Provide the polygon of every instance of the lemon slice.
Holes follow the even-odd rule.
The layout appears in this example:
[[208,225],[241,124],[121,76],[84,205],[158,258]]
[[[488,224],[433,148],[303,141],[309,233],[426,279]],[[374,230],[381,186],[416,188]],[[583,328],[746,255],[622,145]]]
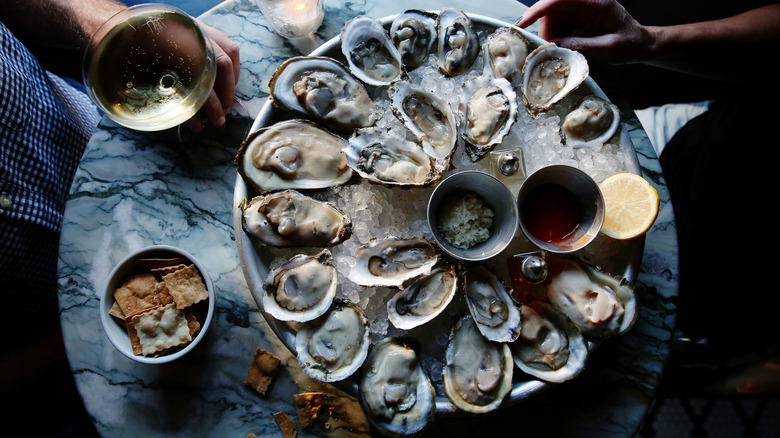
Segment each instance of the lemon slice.
[[599,185],[605,202],[605,217],[601,231],[607,236],[617,239],[630,239],[641,235],[647,232],[653,224],[658,214],[659,202],[658,194],[654,187],[642,177],[631,173],[620,173],[607,178]]

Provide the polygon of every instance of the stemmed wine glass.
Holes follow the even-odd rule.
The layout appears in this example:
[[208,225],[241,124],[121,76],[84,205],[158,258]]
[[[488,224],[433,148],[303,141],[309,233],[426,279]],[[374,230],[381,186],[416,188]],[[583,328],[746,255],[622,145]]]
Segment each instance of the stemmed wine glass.
[[[178,126],[195,116],[208,97],[215,83],[217,71],[214,49],[210,40],[195,20],[180,9],[164,4],[142,4],[127,8],[107,20],[92,37],[86,49],[83,64],[83,79],[90,97],[107,116],[118,124],[140,131],[160,131]],[[232,107],[239,113],[246,113],[237,99]],[[179,130],[181,141],[184,132]]]

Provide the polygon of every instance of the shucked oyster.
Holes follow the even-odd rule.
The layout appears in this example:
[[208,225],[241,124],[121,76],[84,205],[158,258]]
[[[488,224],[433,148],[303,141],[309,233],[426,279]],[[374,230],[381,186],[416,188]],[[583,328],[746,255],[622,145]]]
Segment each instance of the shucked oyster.
[[382,128],[371,127],[357,130],[349,141],[349,147],[345,149],[349,165],[363,178],[386,185],[415,186],[427,185],[441,177],[441,173],[437,171],[432,158],[418,144],[399,137]]
[[437,18],[435,14],[430,12],[419,10],[407,10],[398,16],[393,22],[390,29],[390,34],[391,38],[401,55],[403,63],[407,71],[413,70],[421,65],[426,59],[437,41],[437,26],[436,22]]
[[254,132],[245,140],[237,154],[236,161],[238,171],[249,186],[261,193],[282,189],[320,189],[343,184],[353,176],[343,149],[347,144],[344,139],[308,121],[294,119],[279,122]]
[[535,117],[540,113],[546,111],[580,85],[588,77],[589,69],[586,58],[578,52],[550,43],[540,46],[529,54],[524,65],[522,83],[523,99],[529,113]]
[[388,318],[393,325],[399,329],[408,330],[421,325],[431,320],[441,313],[451,302],[456,293],[458,284],[458,278],[454,265],[448,268],[442,267],[434,270],[430,273],[419,278],[413,282],[403,290],[394,295],[387,303]]
[[489,340],[497,342],[513,342],[519,337],[521,320],[520,312],[500,278],[483,265],[473,265],[467,269],[465,281],[465,294],[469,310],[481,333]]
[[443,73],[449,76],[457,76],[469,70],[480,52],[480,42],[472,21],[463,11],[449,7],[445,7],[440,12],[437,25],[439,34],[438,45],[438,67]]
[[302,325],[296,334],[295,347],[298,361],[303,371],[311,377],[324,382],[333,382],[343,380],[356,372],[363,363],[367,355],[371,340],[371,333],[368,320],[364,312],[360,307],[345,299],[336,298],[327,313]]
[[324,250],[315,256],[299,255],[271,271],[267,277],[263,286],[265,290],[262,300],[264,310],[278,320],[303,322],[312,320],[324,314],[331,305],[337,289],[337,275],[331,252]]
[[528,54],[528,40],[518,31],[509,27],[502,27],[497,29],[490,35],[486,39],[482,46],[483,60],[483,74],[494,77],[507,79],[513,86],[520,85],[522,76],[522,69]]
[[352,231],[351,217],[347,213],[331,203],[315,200],[292,189],[253,198],[249,203],[242,203],[243,217],[243,227],[246,232],[267,246],[281,247],[332,246],[350,238]]
[[511,346],[515,364],[523,371],[542,380],[557,383],[569,380],[580,374],[583,370],[587,361],[588,353],[588,346],[582,335],[569,319],[549,305],[539,300],[521,305],[521,316],[522,324],[519,338]]
[[466,143],[466,151],[473,162],[480,159],[502,141],[516,120],[518,104],[516,95],[509,82],[505,79],[483,75],[471,79],[465,82],[461,90],[459,110],[461,117],[461,130]]
[[456,407],[468,412],[481,414],[495,410],[502,402],[512,388],[513,365],[511,352],[508,344],[489,341],[480,333],[471,316],[467,315],[460,319],[453,329],[445,355],[445,364],[443,370],[443,382],[445,394]]
[[355,264],[348,275],[349,279],[358,284],[365,286],[387,286],[400,287],[405,281],[430,272],[439,260],[440,256],[434,245],[423,238],[413,238],[405,239],[390,237],[383,240],[374,240],[368,244],[360,247],[354,252]]
[[595,143],[605,143],[609,140],[618,132],[620,125],[620,113],[616,106],[605,99],[595,96],[586,96],[579,103],[576,108],[565,116],[562,127],[565,137],[566,144],[575,148],[587,147]]
[[270,82],[270,91],[274,105],[284,109],[302,113],[331,130],[342,132],[350,132],[354,129],[373,125],[377,117],[377,109],[363,85],[343,64],[329,57],[317,56],[298,56],[285,61],[274,74]]
[[387,337],[373,346],[363,367],[360,389],[361,401],[373,426],[380,430],[382,434],[395,437],[417,435],[423,431],[435,414],[435,391],[419,362],[415,351],[403,340]]
[[360,79],[370,85],[377,86],[386,86],[400,78],[403,72],[403,66],[401,56],[381,23],[377,20],[364,15],[360,15],[346,22],[340,33],[342,52],[347,60],[351,72]]

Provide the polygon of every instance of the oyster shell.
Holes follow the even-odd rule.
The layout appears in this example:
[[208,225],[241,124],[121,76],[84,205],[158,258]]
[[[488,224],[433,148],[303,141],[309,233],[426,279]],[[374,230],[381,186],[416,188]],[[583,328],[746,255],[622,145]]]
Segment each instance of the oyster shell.
[[457,121],[449,103],[444,99],[406,81],[398,81],[389,87],[390,104],[394,113],[415,136],[422,144],[425,151],[436,160],[437,166],[447,169],[450,159],[455,149],[457,138]]
[[271,97],[275,106],[307,115],[311,119],[334,131],[346,133],[357,128],[371,126],[376,122],[378,110],[362,83],[342,64],[334,59],[322,56],[297,56],[289,59],[282,64],[273,75],[269,85]]
[[456,407],[468,412],[480,414],[497,409],[512,388],[513,364],[512,355],[508,344],[489,341],[482,336],[471,316],[467,315],[459,320],[453,329],[445,355],[445,363],[443,369],[443,385],[445,394]]
[[405,281],[430,272],[439,260],[440,255],[436,248],[430,242],[423,238],[412,238],[406,239],[390,237],[382,240],[373,239],[371,242],[356,249],[354,256],[355,264],[348,275],[349,279],[362,286],[385,286],[400,287]]
[[582,335],[569,319],[549,305],[541,301],[535,301],[521,306],[521,316],[522,324],[519,338],[511,344],[514,361],[518,368],[526,373],[545,381],[558,383],[573,379],[583,371],[587,361],[589,351],[588,346]]
[[575,148],[588,147],[595,143],[607,143],[620,129],[620,112],[614,104],[602,98],[595,96],[585,96],[570,113],[565,116],[562,126],[566,144]]
[[624,279],[619,280],[595,268],[581,264],[580,261],[565,258],[554,261],[551,266],[553,274],[550,282],[547,287],[547,300],[557,309],[566,315],[577,327],[587,339],[599,339],[626,332],[636,320],[636,302],[633,286]]
[[470,69],[479,53],[480,49],[479,39],[472,21],[463,11],[450,7],[445,7],[439,13],[437,25],[439,33],[438,44],[438,58],[437,63],[439,68],[445,75],[456,76],[466,72]]
[[418,278],[403,290],[394,295],[387,303],[388,318],[393,325],[399,329],[408,330],[421,325],[431,320],[437,316],[449,305],[456,293],[458,284],[458,277],[454,266],[436,268],[431,273]]
[[420,434],[433,419],[435,412],[435,391],[419,362],[415,352],[404,340],[387,337],[373,346],[364,365],[360,386],[361,401],[367,413],[371,424],[385,435],[392,436],[406,436]]
[[433,158],[427,154],[419,144],[412,142],[393,134],[384,128],[371,127],[357,130],[349,140],[349,147],[345,149],[348,165],[363,178],[386,185],[411,186],[421,186],[430,184],[441,177],[441,172],[437,171]]
[[302,322],[310,321],[324,314],[331,305],[337,289],[337,274],[331,253],[327,249],[314,256],[298,255],[274,269],[268,274],[263,285],[265,292],[262,297],[263,310],[278,320]]
[[254,132],[244,141],[236,156],[236,162],[238,171],[249,186],[254,190],[261,193],[283,189],[319,189],[343,184],[349,180],[353,174],[343,150],[347,143],[344,139],[306,120],[294,119],[279,122]]
[[480,331],[486,339],[497,342],[513,342],[519,337],[521,320],[520,311],[512,299],[510,294],[500,277],[488,270],[485,266],[480,264],[471,266],[467,269],[465,281],[465,292],[467,304],[471,315]]
[[540,113],[546,111],[578,87],[589,76],[589,68],[586,58],[578,52],[560,47],[552,43],[548,43],[540,46],[530,53],[526,59],[523,69],[522,87],[524,103],[530,114],[535,117]]
[[395,46],[381,23],[377,20],[364,15],[360,15],[346,22],[340,33],[342,52],[347,60],[350,71],[359,79],[370,85],[377,86],[386,86],[401,77],[404,72],[401,55]]
[[365,361],[371,341],[371,333],[368,320],[362,308],[345,299],[336,298],[327,312],[323,315],[302,325],[296,334],[295,341],[295,347],[298,361],[302,369],[308,376],[324,382],[333,382],[343,380],[356,372]]
[[503,78],[509,81],[514,87],[521,83],[523,66],[529,51],[529,41],[518,31],[509,27],[502,27],[497,29],[486,38],[482,46],[483,62],[483,74],[498,78]]
[[459,111],[461,118],[461,130],[467,152],[472,161],[477,161],[499,144],[508,133],[516,120],[518,104],[516,94],[506,79],[483,75],[468,80],[463,84],[460,99]]
[[412,71],[421,65],[427,58],[437,41],[437,15],[431,12],[411,9],[404,12],[394,19],[389,31],[392,40],[399,52],[404,65],[407,71]]
[[316,200],[293,190],[286,190],[253,198],[249,203],[242,202],[243,218],[242,224],[245,231],[265,245],[279,247],[332,246],[350,238],[352,231],[352,221],[348,213],[331,203]]

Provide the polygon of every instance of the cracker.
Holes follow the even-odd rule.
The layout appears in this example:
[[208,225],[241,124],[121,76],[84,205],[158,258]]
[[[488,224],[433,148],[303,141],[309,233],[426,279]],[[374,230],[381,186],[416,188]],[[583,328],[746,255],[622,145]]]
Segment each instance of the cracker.
[[193,341],[190,332],[190,327],[184,313],[172,303],[131,317],[132,324],[137,334],[143,355],[147,356],[152,355],[159,351],[178,346]]
[[109,315],[121,321],[125,321],[125,316],[120,307],[116,301],[114,301],[110,310],[109,311]]
[[281,361],[278,357],[258,347],[256,350],[253,361],[244,383],[246,386],[250,387],[262,395],[265,395],[277,371]]
[[278,412],[273,415],[273,417],[283,434],[284,438],[295,438],[298,432],[297,427],[294,421],[289,418],[284,412]]
[[313,393],[302,393],[294,395],[294,400],[300,424],[302,429],[306,429],[312,426],[317,418],[322,407],[323,401],[327,395],[321,392],[315,392]]
[[156,279],[151,273],[145,272],[132,274],[122,285],[114,291],[114,297],[124,315],[131,316],[135,314],[149,309],[155,306],[152,299],[148,297],[155,294],[155,288],[158,283]]
[[193,264],[166,275],[162,277],[178,309],[183,309],[208,298],[208,292],[202,279],[197,269]]
[[151,271],[156,277],[161,277],[165,275],[187,267],[187,265],[182,263],[183,264],[179,264],[150,269]]

